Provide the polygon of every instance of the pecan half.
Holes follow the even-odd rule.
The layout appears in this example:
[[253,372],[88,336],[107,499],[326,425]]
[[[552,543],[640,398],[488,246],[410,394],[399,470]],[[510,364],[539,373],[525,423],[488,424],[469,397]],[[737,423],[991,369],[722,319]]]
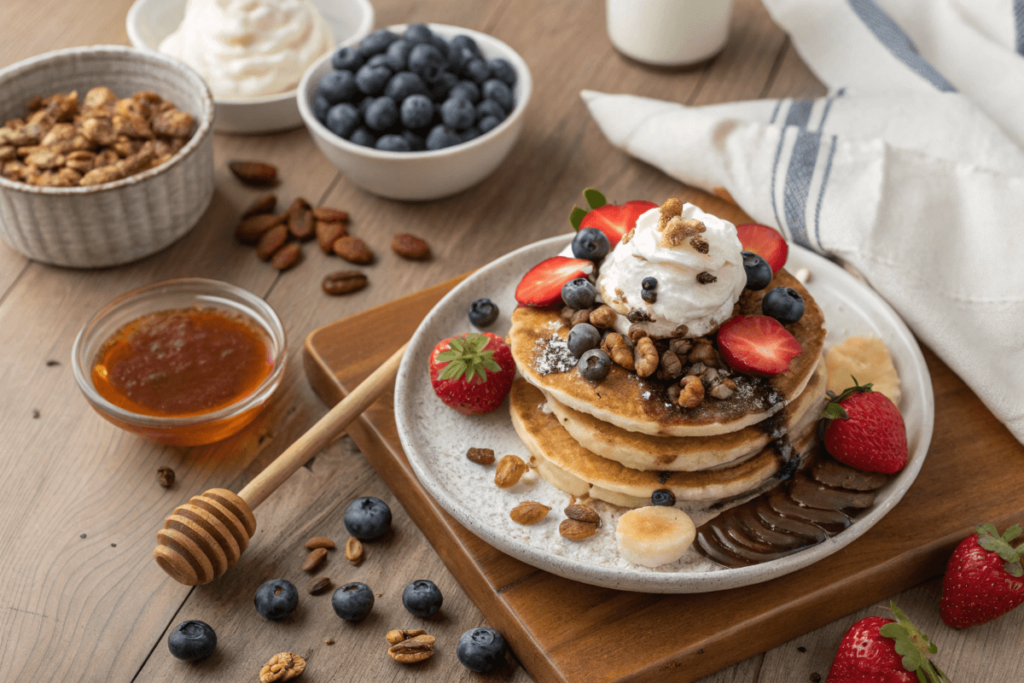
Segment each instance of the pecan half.
[[652,375],[657,371],[659,364],[659,355],[652,339],[646,336],[639,339],[635,348],[635,358],[634,362],[637,375],[640,377],[647,377]]
[[386,635],[386,639],[388,643],[393,645],[418,636],[426,635],[426,631],[422,629],[407,629],[403,630],[391,630]]
[[688,375],[680,382],[681,392],[679,396],[676,400],[677,404],[685,408],[692,408],[700,405],[704,398],[704,387],[699,377],[692,375]]
[[601,305],[589,314],[589,323],[600,329],[609,329],[613,327],[618,315],[612,308],[606,305]]
[[304,658],[294,653],[285,652],[274,655],[260,670],[260,683],[276,683],[280,681],[287,681],[295,678],[302,674],[306,666]]
[[411,664],[424,661],[432,656],[433,652],[433,643],[415,638],[411,638],[392,645],[388,650],[388,654],[397,662],[405,664]]
[[601,347],[609,356],[613,362],[628,370],[635,370],[635,363],[633,350],[625,338],[613,332],[608,334],[602,342]]

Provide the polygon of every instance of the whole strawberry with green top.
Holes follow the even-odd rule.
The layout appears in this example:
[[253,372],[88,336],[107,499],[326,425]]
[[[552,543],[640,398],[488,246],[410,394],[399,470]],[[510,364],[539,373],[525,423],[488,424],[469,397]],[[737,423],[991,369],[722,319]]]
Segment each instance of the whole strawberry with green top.
[[429,372],[433,390],[445,404],[466,415],[480,414],[492,411],[500,405],[511,389],[515,368],[510,349],[503,339],[491,333],[465,333],[440,341],[432,352],[429,361]]
[[871,389],[871,384],[861,385],[853,378],[855,385],[830,401],[821,417],[826,420],[823,440],[826,450],[837,460],[849,466],[865,471],[891,474],[901,471],[907,463],[908,453],[906,430],[903,418],[898,409],[888,397]]
[[869,617],[856,622],[842,638],[827,679],[827,683],[949,683],[947,677],[928,659],[928,655],[937,653],[937,647],[913,625],[903,612],[894,603],[890,602],[896,621],[880,617]]
[[1021,562],[1024,557],[1024,542],[1014,548],[1010,543],[1022,534],[1021,526],[1015,524],[1001,536],[993,524],[980,524],[973,534],[960,543],[951,556],[943,582],[943,590],[940,605],[940,616],[947,625],[961,629],[991,621],[1024,603],[1024,569]]

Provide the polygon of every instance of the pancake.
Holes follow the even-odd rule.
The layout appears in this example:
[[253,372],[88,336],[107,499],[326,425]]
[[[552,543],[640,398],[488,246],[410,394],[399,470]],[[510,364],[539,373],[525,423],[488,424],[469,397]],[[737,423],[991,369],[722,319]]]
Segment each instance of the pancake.
[[732,433],[709,437],[676,437],[654,436],[628,431],[609,423],[603,422],[591,415],[574,410],[547,396],[549,406],[562,426],[581,446],[599,456],[618,462],[627,467],[639,470],[678,471],[699,471],[733,464],[746,457],[755,455],[770,443],[773,429],[793,430],[806,415],[817,416],[824,407],[826,381],[826,364],[821,361],[805,390],[777,417]]
[[[631,507],[650,504],[650,497],[656,490],[669,488],[680,502],[698,502],[706,505],[743,496],[755,490],[759,491],[772,482],[783,464],[781,456],[775,446],[765,448],[752,458],[732,467],[698,472],[663,473],[630,469],[617,462],[595,455],[578,444],[559,423],[556,417],[546,408],[544,396],[539,390],[521,379],[517,379],[510,394],[511,416],[515,429],[534,457],[532,461],[539,474],[559,489],[578,496],[587,495],[620,505]],[[812,415],[791,436],[795,451],[802,453],[813,439],[816,421]]]
[[568,407],[624,429],[645,434],[688,437],[727,434],[763,421],[780,410],[804,390],[819,361],[825,337],[823,313],[805,288],[783,269],[776,274],[769,288],[760,292],[744,291],[735,312],[748,315],[760,313],[762,296],[773,287],[788,286],[798,291],[805,300],[805,313],[798,322],[785,326],[802,345],[803,352],[795,357],[786,372],[768,379],[734,375],[738,388],[728,400],[704,400],[695,408],[682,408],[668,400],[665,385],[656,380],[643,378],[614,364],[608,376],[598,384],[587,380],[574,370],[575,362],[564,341],[569,332],[556,310],[522,307],[515,309],[508,338],[516,364],[523,377]]

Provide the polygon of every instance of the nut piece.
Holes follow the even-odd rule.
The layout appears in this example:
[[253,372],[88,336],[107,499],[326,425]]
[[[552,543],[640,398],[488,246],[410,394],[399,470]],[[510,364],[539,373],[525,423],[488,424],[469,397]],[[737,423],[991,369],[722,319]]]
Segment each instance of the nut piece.
[[175,482],[175,471],[169,467],[160,467],[157,471],[157,478],[160,485],[164,488],[170,488]]
[[274,683],[291,680],[302,674],[305,669],[306,663],[302,657],[293,653],[277,653],[260,670],[260,683]]
[[705,338],[696,339],[692,349],[688,354],[687,359],[690,364],[701,363],[708,367],[720,367],[717,353],[710,341]]
[[591,311],[590,309],[580,309],[572,312],[569,321],[570,328],[580,324],[589,323]]
[[327,554],[327,549],[322,547],[316,549],[309,553],[301,568],[306,572],[314,572],[319,568],[326,558]]
[[391,241],[391,249],[397,254],[405,259],[414,260],[425,260],[430,258],[431,252],[427,243],[419,237],[406,233],[401,233],[394,235]]
[[350,537],[346,542],[345,549],[345,556],[352,565],[357,566],[361,563],[364,558],[364,550],[363,545],[360,540],[354,537]]
[[358,271],[352,270],[345,270],[332,273],[326,276],[322,282],[322,288],[324,292],[330,295],[342,295],[356,292],[361,290],[367,286],[368,282],[366,275]]
[[176,109],[169,109],[159,114],[153,119],[152,130],[159,135],[176,138],[181,138],[188,137],[191,133],[194,123],[194,118],[189,114]]
[[250,204],[242,214],[242,218],[247,218],[256,215],[269,213],[273,211],[276,206],[277,200],[275,194],[265,194],[260,197]]
[[602,522],[600,516],[592,507],[576,503],[572,503],[563,510],[566,516],[571,520],[592,524],[600,526]]
[[346,222],[349,216],[347,212],[325,207],[318,207],[311,210],[312,211],[314,218],[319,221],[330,222]]
[[600,329],[609,329],[613,327],[618,314],[610,307],[606,305],[601,305],[589,314],[589,323]]
[[730,398],[737,388],[735,382],[729,378],[722,378],[721,381],[713,386],[708,393],[713,397],[720,400],[724,400]]
[[332,586],[332,580],[328,577],[325,576],[313,579],[307,584],[307,591],[312,595],[319,595],[329,590]]
[[582,540],[594,535],[597,531],[598,525],[571,519],[564,519],[559,526],[559,531],[560,535],[570,540]]
[[288,238],[288,229],[283,225],[276,225],[261,236],[256,247],[256,251],[258,258],[265,261],[269,261],[274,254],[284,245]]
[[650,337],[643,337],[636,343],[635,352],[635,366],[638,377],[647,377],[654,374],[658,368],[659,364],[659,355],[654,343]]
[[497,464],[494,481],[497,486],[502,489],[511,487],[518,483],[522,477],[528,470],[527,464],[519,457],[515,455],[506,455]]
[[391,630],[386,635],[386,639],[388,643],[393,645],[404,641],[405,640],[425,635],[426,631],[422,629],[407,629],[405,630]]
[[677,354],[670,350],[663,352],[661,357],[658,372],[658,378],[664,380],[673,380],[679,378],[682,373],[682,363]]
[[296,265],[301,255],[301,249],[298,243],[290,243],[280,248],[273,256],[270,262],[274,268],[281,271],[286,270]]
[[550,507],[534,501],[523,501],[510,511],[510,518],[515,522],[522,525],[532,525],[537,523],[543,519],[551,509]]
[[[239,224],[235,231],[235,236],[238,241],[243,244],[256,244],[264,233],[283,222],[283,217],[280,215],[266,213],[264,214],[258,214],[244,218]],[[96,169],[88,175],[105,169]]]
[[680,381],[681,392],[676,400],[677,405],[686,408],[692,408],[700,405],[704,398],[704,387],[699,377],[692,375],[688,375]]
[[470,461],[482,465],[490,465],[495,461],[494,452],[492,449],[480,448],[470,448],[467,452],[466,456]]
[[306,200],[300,197],[295,199],[289,209],[287,222],[288,226],[288,230],[296,239],[305,240],[311,239],[314,236],[315,224],[311,208]]
[[308,549],[313,550],[320,548],[331,549],[335,549],[336,547],[335,543],[330,539],[325,537],[321,537],[313,537],[306,541],[304,547]]
[[717,281],[717,276],[707,272],[699,272],[696,278],[698,283],[704,285],[713,283]]
[[411,638],[392,645],[388,650],[388,654],[397,662],[405,664],[411,664],[424,661],[432,656],[433,652],[433,644],[416,638]]
[[348,261],[355,264],[364,265],[371,263],[374,258],[373,253],[365,242],[359,238],[347,235],[336,240],[332,246],[333,251],[339,256]]
[[342,222],[330,222],[318,220],[315,223],[315,232],[318,243],[321,249],[324,253],[329,255],[333,253],[333,244],[339,239],[347,234],[345,226]]
[[635,361],[633,351],[626,339],[617,333],[612,332],[608,334],[602,342],[601,347],[609,356],[613,362],[628,370],[635,370]]
[[274,184],[277,179],[277,170],[275,166],[261,162],[251,161],[231,161],[228,166],[232,173],[241,181],[246,184],[256,186],[265,186]]

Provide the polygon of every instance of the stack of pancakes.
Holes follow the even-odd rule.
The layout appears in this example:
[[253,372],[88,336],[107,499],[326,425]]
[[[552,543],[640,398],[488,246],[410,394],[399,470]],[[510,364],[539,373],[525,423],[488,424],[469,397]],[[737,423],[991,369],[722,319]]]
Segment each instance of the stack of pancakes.
[[815,439],[817,419],[825,402],[826,369],[821,355],[825,336],[823,313],[805,288],[783,269],[778,272],[767,290],[744,292],[733,313],[749,315],[761,314],[761,299],[772,287],[787,286],[796,289],[805,300],[804,316],[787,327],[804,349],[791,363],[788,371],[767,379],[732,373],[738,389],[723,401],[706,394],[702,404],[686,409],[669,401],[666,383],[653,376],[644,379],[616,364],[602,382],[587,381],[574,369],[575,360],[565,343],[570,329],[556,310],[521,307],[513,313],[509,341],[521,377],[516,379],[510,398],[513,425],[533,456],[538,473],[557,488],[578,497],[588,496],[631,509],[649,504],[654,491],[667,488],[675,495],[677,506],[703,519],[764,492],[804,465]]

